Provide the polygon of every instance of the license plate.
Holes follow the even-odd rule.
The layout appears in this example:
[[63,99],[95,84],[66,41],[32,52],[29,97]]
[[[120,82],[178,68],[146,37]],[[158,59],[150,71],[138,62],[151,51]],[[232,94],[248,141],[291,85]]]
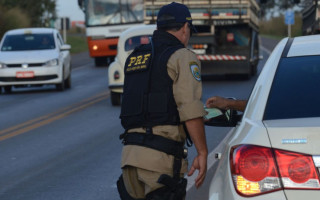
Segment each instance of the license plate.
[[16,78],[33,78],[34,76],[34,72],[32,71],[24,71],[22,72],[16,72]]

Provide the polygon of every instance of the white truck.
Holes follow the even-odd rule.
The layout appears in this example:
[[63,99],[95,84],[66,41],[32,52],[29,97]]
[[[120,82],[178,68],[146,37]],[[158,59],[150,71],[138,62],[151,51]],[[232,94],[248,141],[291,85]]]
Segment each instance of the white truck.
[[[198,33],[193,35],[189,42],[190,47],[197,55],[202,65],[202,75],[234,75],[232,74],[242,75],[248,78],[256,74],[259,60],[259,18],[260,8],[256,0],[176,0],[175,2],[187,5],[191,13],[193,20],[193,24],[197,27]],[[144,0],[144,24],[155,24],[157,15],[160,8],[164,5],[171,3],[171,0]]]

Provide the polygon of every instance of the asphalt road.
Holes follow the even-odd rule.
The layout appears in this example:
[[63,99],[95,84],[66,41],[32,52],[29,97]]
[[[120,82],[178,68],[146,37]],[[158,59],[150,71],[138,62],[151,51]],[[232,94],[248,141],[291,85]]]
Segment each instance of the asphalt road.
[[[72,89],[61,92],[56,91],[54,86],[47,86],[39,88],[25,88],[13,89],[12,94],[0,94],[0,200],[69,200],[73,199],[82,200],[119,200],[115,182],[121,173],[120,166],[120,159],[122,146],[118,137],[123,131],[119,119],[120,107],[113,107],[110,102],[107,77],[107,67],[94,67],[93,59],[89,58],[88,53],[86,52],[72,56]],[[217,95],[245,99],[249,96],[257,76],[249,80],[225,80],[218,77],[203,82],[203,102],[210,96]],[[192,177],[189,181],[188,199],[207,199],[208,193],[208,186],[215,170],[216,163],[212,159],[213,167],[209,169],[207,178],[203,187],[197,190],[192,186]],[[222,128],[206,127],[207,139],[208,146],[210,151],[214,150],[228,133],[229,128]],[[259,63],[259,72],[268,56],[268,51],[263,49],[264,60]],[[189,163],[192,159],[196,154],[193,146],[189,152]]]

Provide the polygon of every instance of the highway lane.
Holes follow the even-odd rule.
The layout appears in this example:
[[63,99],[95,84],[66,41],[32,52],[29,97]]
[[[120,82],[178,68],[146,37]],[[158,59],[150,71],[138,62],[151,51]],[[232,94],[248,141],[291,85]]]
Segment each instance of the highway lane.
[[[88,67],[84,67],[74,71],[73,76],[73,89],[62,92],[56,92],[53,87],[49,87],[44,90],[38,89],[34,91],[16,90],[13,94],[0,96],[1,109],[0,160],[0,199],[104,199],[115,191],[114,184],[117,178],[109,174],[119,174],[119,159],[121,150],[117,136],[122,130],[116,116],[120,109],[111,107],[108,97],[106,68],[94,68],[93,63]],[[3,136],[13,136],[8,138]]]
[[[119,199],[115,183],[120,173],[120,158],[122,146],[118,137],[123,130],[118,119],[120,108],[111,106],[107,84],[107,68],[94,67],[93,59],[85,59],[85,54],[73,56],[72,89],[61,92],[57,92],[53,86],[31,89],[14,89],[12,94],[0,94],[0,200],[48,200],[59,199],[66,200],[75,199],[84,200],[93,199],[98,200],[106,199],[110,200]],[[222,80],[204,81],[203,86],[203,101],[213,95],[231,96],[241,99],[248,98],[256,77],[247,81],[243,80],[232,81],[228,80]],[[229,128],[220,128],[206,127],[209,150],[213,150],[225,136]],[[204,186],[202,190],[195,191],[191,186],[189,194],[195,196],[206,192]],[[189,153],[189,161],[191,162],[196,153],[193,146]],[[262,69],[262,64],[258,67]]]

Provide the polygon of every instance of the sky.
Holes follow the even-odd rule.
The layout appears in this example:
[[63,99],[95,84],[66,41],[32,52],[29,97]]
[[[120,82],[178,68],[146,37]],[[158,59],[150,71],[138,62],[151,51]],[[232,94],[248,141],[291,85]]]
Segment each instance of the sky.
[[78,4],[78,0],[56,0],[56,8],[58,17],[69,17],[71,21],[84,21],[84,15],[82,11],[79,7]]

